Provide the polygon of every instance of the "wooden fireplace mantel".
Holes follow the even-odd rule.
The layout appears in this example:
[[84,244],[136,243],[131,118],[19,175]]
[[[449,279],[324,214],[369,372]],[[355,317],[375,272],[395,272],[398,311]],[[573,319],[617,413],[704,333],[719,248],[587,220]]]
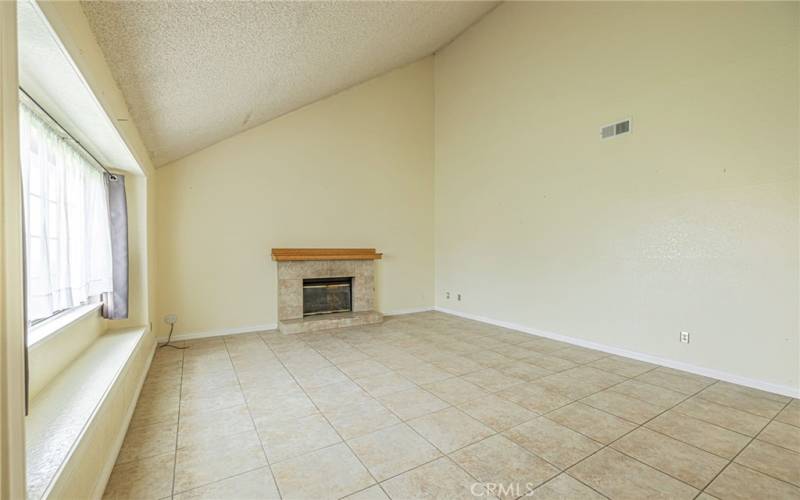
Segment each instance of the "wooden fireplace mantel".
[[276,261],[303,261],[326,260],[376,260],[382,258],[382,253],[377,253],[374,248],[351,248],[347,249],[323,248],[272,248],[272,259]]

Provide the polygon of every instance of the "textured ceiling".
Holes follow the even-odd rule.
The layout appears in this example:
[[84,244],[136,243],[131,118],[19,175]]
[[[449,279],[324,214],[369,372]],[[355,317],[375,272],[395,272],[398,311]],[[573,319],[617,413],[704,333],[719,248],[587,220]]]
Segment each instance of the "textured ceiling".
[[90,2],[82,2],[83,8],[155,164],[159,166],[307,104],[434,52],[490,10],[495,2]]

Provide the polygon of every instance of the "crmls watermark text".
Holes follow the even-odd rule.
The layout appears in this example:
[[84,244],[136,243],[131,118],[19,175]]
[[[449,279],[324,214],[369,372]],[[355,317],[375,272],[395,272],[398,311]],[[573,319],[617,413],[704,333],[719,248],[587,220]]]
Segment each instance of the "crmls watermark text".
[[473,483],[470,489],[473,496],[478,497],[510,497],[515,498],[523,496],[528,496],[532,494],[537,484],[533,483],[497,483],[487,482],[485,483]]

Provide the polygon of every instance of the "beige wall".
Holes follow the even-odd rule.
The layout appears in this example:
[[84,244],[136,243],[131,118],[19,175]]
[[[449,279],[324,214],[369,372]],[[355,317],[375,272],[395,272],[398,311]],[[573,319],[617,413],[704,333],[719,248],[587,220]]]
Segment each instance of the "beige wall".
[[376,286],[378,309],[384,312],[433,306],[433,61],[427,58],[247,131],[157,170],[157,253],[159,272],[157,331],[167,333],[160,319],[166,313],[177,313],[176,334],[263,326],[276,323],[276,266],[268,254],[273,247],[374,247],[385,253],[383,261],[377,261]]
[[[436,107],[436,304],[442,307],[798,389],[798,343],[798,3],[683,4],[642,2],[638,3],[510,3],[502,5],[436,56]],[[605,141],[599,139],[600,126],[631,117],[634,133]],[[445,291],[464,294],[462,302],[444,299]],[[682,330],[692,333],[689,346],[677,341]]]

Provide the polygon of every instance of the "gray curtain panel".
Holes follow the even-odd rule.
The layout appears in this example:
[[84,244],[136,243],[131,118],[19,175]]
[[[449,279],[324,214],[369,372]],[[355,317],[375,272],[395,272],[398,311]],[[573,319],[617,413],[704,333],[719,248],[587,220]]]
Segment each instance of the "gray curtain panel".
[[125,188],[125,179],[123,175],[103,173],[107,190],[112,251],[112,260],[113,292],[104,295],[103,316],[109,319],[124,319],[128,317],[128,229],[127,208]]

